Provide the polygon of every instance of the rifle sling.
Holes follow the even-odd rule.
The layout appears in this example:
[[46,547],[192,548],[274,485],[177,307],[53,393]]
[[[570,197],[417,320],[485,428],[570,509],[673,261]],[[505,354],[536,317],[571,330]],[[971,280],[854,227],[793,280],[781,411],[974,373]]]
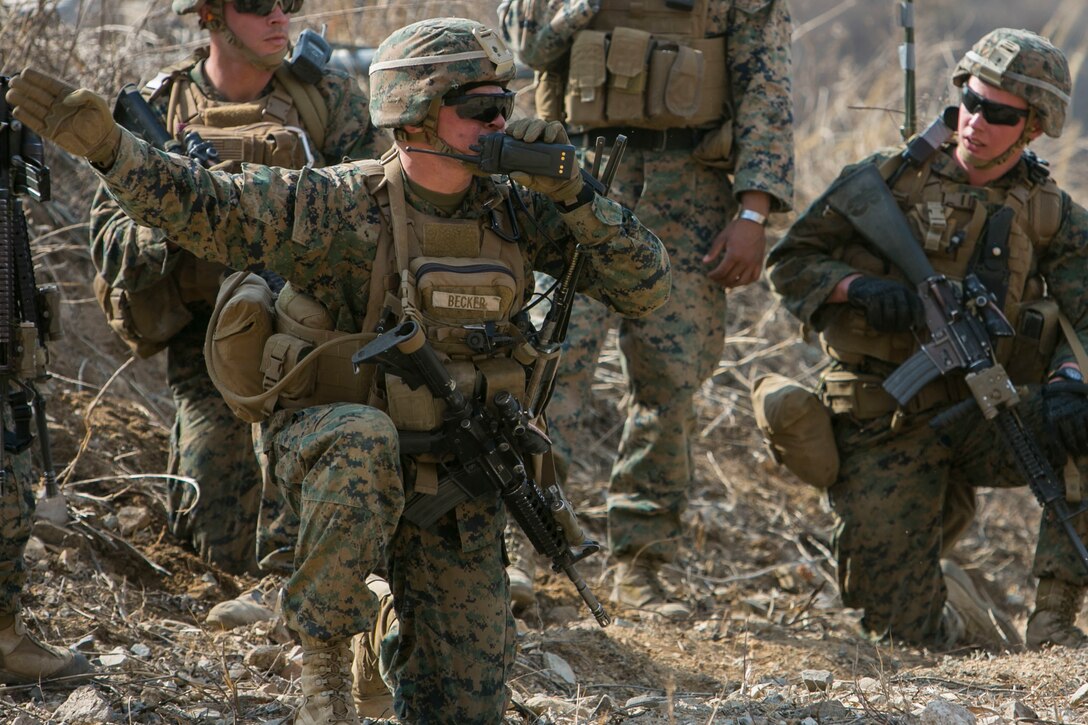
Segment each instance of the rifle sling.
[[994,297],[997,308],[1004,309],[1010,276],[1009,267],[1009,239],[1012,229],[1012,223],[1015,217],[1015,210],[1007,205],[1001,207],[988,218],[983,237],[983,243],[979,245],[970,266],[979,279]]

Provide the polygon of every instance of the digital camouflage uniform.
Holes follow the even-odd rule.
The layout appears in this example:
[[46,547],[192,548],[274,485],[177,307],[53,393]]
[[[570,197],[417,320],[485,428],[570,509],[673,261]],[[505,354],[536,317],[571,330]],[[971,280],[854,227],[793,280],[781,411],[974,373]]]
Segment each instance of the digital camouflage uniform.
[[[842,400],[856,396],[832,421],[842,467],[827,496],[839,522],[833,538],[841,593],[845,605],[864,610],[862,626],[874,636],[947,646],[963,637],[945,611],[947,590],[940,562],[969,522],[974,510],[974,489],[979,486],[1014,487],[1025,485],[1010,450],[994,442],[1003,440],[995,424],[972,412],[969,418],[935,430],[928,424],[935,414],[969,396],[960,371],[930,382],[908,406],[895,412],[895,401],[878,386],[918,345],[910,332],[880,333],[867,324],[865,314],[849,304],[824,304],[838,283],[855,273],[905,281],[905,277],[871,250],[846,219],[830,209],[822,196],[805,211],[769,255],[770,280],[788,310],[819,335],[833,362],[824,376],[824,402],[837,395],[827,380],[854,381]],[[1010,267],[1025,271],[1012,274],[1004,310],[1015,326],[1023,304],[1042,297],[1042,287],[1072,322],[1081,344],[1088,342],[1088,299],[1083,282],[1088,271],[1088,212],[1038,172],[1038,163],[1022,157],[1008,173],[984,187],[972,186],[954,157],[955,136],[917,170],[909,169],[892,188],[917,238],[936,270],[954,280],[962,278],[982,234],[980,221],[1006,204],[1018,208],[1011,235]],[[1060,337],[1056,350],[1034,368],[1022,368],[1029,356],[1000,347],[998,353],[1016,384],[1027,384],[1028,393],[1016,408],[1027,429],[1044,445],[1055,438],[1045,421],[1041,388],[1046,372],[1073,358],[1069,342]],[[1088,578],[1063,530],[1044,515],[1040,528],[1033,570],[1036,576],[1083,586]],[[880,166],[899,156],[900,149],[881,152],[859,163]],[[1019,206],[1010,199],[1027,188],[1038,202]],[[1052,116],[1043,122],[1051,136],[1060,132],[1061,120]],[[1088,516],[1074,520],[1082,536],[1088,531]],[[1032,379],[1017,379],[1016,369],[1033,369]],[[1030,49],[1032,41],[1017,30],[1016,42]],[[928,188],[922,204],[916,190]],[[844,168],[840,179],[861,165]]]
[[[264,490],[249,425],[233,415],[208,377],[203,356],[204,337],[219,285],[228,268],[222,264],[203,261],[175,245],[159,231],[139,226],[124,215],[105,189],[99,189],[92,211],[91,247],[100,275],[113,287],[136,291],[163,284],[171,275],[178,275],[183,301],[194,319],[167,343],[167,377],[176,407],[168,472],[195,479],[200,487],[199,502],[190,484],[170,481],[168,503],[171,533],[191,542],[203,558],[235,573],[257,571],[256,561],[293,543],[297,524],[275,490]],[[370,125],[366,98],[342,71],[329,68],[315,87],[329,110],[323,146],[316,150],[315,166],[338,162],[344,158],[374,158],[389,145]],[[222,102],[202,71],[206,50],[198,52],[188,76],[206,97]],[[151,106],[162,124],[166,122],[170,92],[155,96]],[[274,76],[267,93],[281,86]]]
[[[500,544],[505,518],[499,499],[485,497],[458,506],[425,531],[400,517],[413,482],[403,480],[396,428],[387,415],[362,403],[346,403],[275,412],[264,427],[264,443],[275,478],[302,519],[295,554],[296,570],[285,586],[284,611],[289,625],[307,641],[340,641],[371,628],[378,604],[363,582],[371,571],[387,563],[401,632],[392,663],[398,718],[410,722],[499,722],[504,711],[515,643]],[[365,186],[365,176],[355,164],[299,171],[249,166],[237,175],[213,173],[152,150],[125,133],[113,167],[101,175],[126,212],[142,224],[158,228],[193,253],[237,269],[274,270],[325,306],[338,330],[355,333],[366,310],[377,241],[385,221],[381,207]],[[564,214],[543,195],[522,191],[529,213],[518,212],[524,267],[558,275],[575,239],[590,245],[584,290],[626,316],[644,315],[661,304],[669,292],[668,259],[659,242],[629,211],[602,197]],[[454,217],[480,218],[496,190],[491,178],[476,177]],[[444,216],[408,188],[407,202],[426,215]]]
[[[772,196],[772,211],[787,211],[792,203],[794,163],[790,85],[790,17],[785,0],[709,0],[706,19],[706,37],[725,36],[726,66],[721,72],[731,91],[733,146],[729,170],[698,163],[689,149],[655,150],[629,145],[610,192],[611,196],[630,208],[666,244],[673,270],[673,290],[669,302],[647,318],[619,320],[619,342],[629,386],[626,423],[612,471],[608,499],[609,548],[616,557],[668,560],[674,557],[681,532],[680,520],[694,476],[690,445],[695,423],[694,396],[720,360],[725,340],[726,291],[706,275],[710,268],[702,261],[715,237],[736,215],[740,193],[759,190]],[[567,470],[607,327],[616,322],[600,304],[579,297],[570,324],[555,392],[547,410],[560,472]],[[523,62],[540,71],[563,63],[574,33],[591,23],[600,2],[556,0],[505,0],[498,11],[506,36]],[[699,12],[707,3],[697,1],[694,12]]]
[[[31,457],[31,451],[27,449],[18,454],[4,453],[4,461],[7,467],[4,486],[0,490],[0,617],[17,613],[19,609],[19,597],[26,583],[26,570],[23,553],[30,534],[35,502],[33,488],[34,480]],[[2,411],[5,431],[14,430],[9,407],[5,402]]]

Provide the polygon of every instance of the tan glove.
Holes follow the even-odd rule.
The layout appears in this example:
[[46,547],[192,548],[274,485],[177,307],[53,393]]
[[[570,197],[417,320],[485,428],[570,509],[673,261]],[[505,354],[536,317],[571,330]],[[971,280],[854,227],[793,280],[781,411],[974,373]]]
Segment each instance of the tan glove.
[[86,158],[95,165],[108,168],[114,162],[122,131],[113,119],[106,100],[87,89],[77,89],[63,82],[28,67],[11,80],[6,99],[12,110],[12,115],[32,130],[73,154]]
[[[561,179],[512,171],[508,176],[516,183],[527,188],[544,194],[554,201],[567,205],[573,205],[585,185],[575,159],[575,176],[569,179]],[[504,131],[514,138],[527,143],[535,142],[569,144],[569,139],[562,123],[558,121],[546,121],[535,118],[524,118],[509,122]]]

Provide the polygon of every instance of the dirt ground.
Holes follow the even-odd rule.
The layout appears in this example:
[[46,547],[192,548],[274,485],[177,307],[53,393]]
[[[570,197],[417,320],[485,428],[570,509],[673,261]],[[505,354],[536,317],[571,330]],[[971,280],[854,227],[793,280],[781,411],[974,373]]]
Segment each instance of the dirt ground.
[[[819,495],[770,462],[756,431],[746,391],[759,373],[781,370],[811,382],[821,361],[762,283],[730,296],[729,345],[717,373],[701,392],[694,459],[697,469],[681,556],[666,572],[671,587],[694,608],[691,619],[677,623],[640,620],[635,612],[615,611],[609,628],[597,626],[568,581],[541,567],[536,576],[538,606],[521,614],[519,655],[511,679],[510,721],[530,723],[968,723],[1088,723],[1088,652],[933,652],[868,641],[858,633],[858,613],[841,606],[829,549],[833,521]],[[253,588],[275,589],[275,582],[232,576],[202,563],[166,531],[164,472],[172,410],[161,357],[135,362],[105,324],[92,296],[84,219],[94,182],[86,170],[51,152],[57,203],[30,206],[38,280],[61,285],[66,338],[54,352],[52,381],[46,385],[53,455],[72,518],[63,528],[39,523],[27,551],[30,579],[24,600],[29,628],[48,641],[79,646],[98,670],[90,685],[56,683],[0,689],[0,723],[284,723],[298,700],[298,652],[284,628],[269,621],[222,633],[204,623],[213,604]],[[823,106],[829,95],[840,103],[888,103],[896,83],[873,82],[870,59],[849,55],[849,47],[885,42],[881,24],[855,0],[795,0],[800,205],[833,176],[838,164],[878,145],[855,131],[880,126]],[[106,90],[161,64],[163,54],[185,52],[193,39],[164,32],[169,3],[155,3],[153,21],[130,33],[102,5],[97,34],[70,34],[12,20],[0,29],[0,56],[8,73],[32,59],[54,72]],[[1027,491],[981,491],[978,517],[954,553],[1023,630],[1035,596],[1030,567],[1039,509]],[[622,419],[623,375],[612,343],[597,373],[591,430],[587,431],[568,492],[591,534],[604,538],[604,487]],[[1025,4],[987,0],[985,22],[1032,28]],[[602,600],[611,586],[610,561],[599,554],[579,567]],[[943,27],[964,29],[967,15],[978,19],[980,2],[932,2],[950,15]],[[1083,178],[1073,160],[1081,145],[1057,156],[1060,179]],[[456,3],[450,14],[482,12],[482,2]],[[390,23],[412,10],[414,3],[390,4]],[[1084,17],[1081,2],[1061,2],[1067,17]],[[946,62],[952,50],[921,56],[925,62]],[[859,87],[887,94],[875,100],[852,94]],[[1039,0],[1029,10],[1040,15],[1058,0]],[[864,26],[864,34],[839,25],[844,17]],[[73,717],[75,699],[85,703],[83,719]],[[834,118],[814,129],[811,117]],[[935,10],[920,15],[935,26]],[[835,64],[811,61],[834,56]]]
[[[614,611],[610,627],[598,627],[567,580],[541,567],[537,574],[538,606],[522,614],[510,721],[533,723],[912,723],[936,699],[954,703],[979,722],[1088,722],[1088,704],[1076,697],[1088,679],[1088,652],[991,653],[978,651],[937,653],[866,641],[857,630],[857,614],[838,601],[828,543],[832,522],[818,495],[769,461],[755,430],[745,390],[759,371],[803,367],[813,351],[792,336],[791,326],[761,284],[731,297],[735,318],[728,354],[698,400],[697,484],[686,519],[688,527],[681,558],[666,572],[672,588],[694,607],[691,619],[680,623],[640,620],[636,612]],[[98,668],[89,689],[100,701],[91,722],[172,723],[287,723],[298,697],[298,652],[283,627],[266,621],[224,633],[206,625],[203,617],[214,603],[270,582],[231,576],[202,563],[165,531],[164,498],[169,406],[160,359],[126,363],[125,349],[99,319],[89,291],[73,284],[64,312],[71,336],[50,385],[49,420],[55,460],[73,518],[61,528],[39,522],[27,553],[31,575],[25,603],[31,628],[50,641],[77,645]],[[1034,597],[1029,558],[1039,509],[1025,491],[983,492],[978,519],[955,556],[988,583],[990,594],[1012,614],[1021,632]],[[591,533],[604,535],[603,483],[618,434],[622,376],[614,343],[608,346],[590,403],[595,414],[569,493]],[[21,724],[63,722],[67,699],[90,694],[63,683],[0,690],[0,721]],[[46,270],[84,270],[87,263],[74,246],[62,243],[41,253]],[[609,561],[599,554],[579,566],[592,588],[604,598],[611,584]]]

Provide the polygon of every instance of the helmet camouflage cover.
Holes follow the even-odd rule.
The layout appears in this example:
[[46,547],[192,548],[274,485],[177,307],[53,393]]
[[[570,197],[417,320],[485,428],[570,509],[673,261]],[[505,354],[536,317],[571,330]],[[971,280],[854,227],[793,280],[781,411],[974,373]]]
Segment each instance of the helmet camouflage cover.
[[434,18],[412,24],[395,31],[379,45],[370,66],[370,113],[372,121],[377,127],[400,128],[406,125],[418,125],[426,118],[432,102],[453,90],[467,85],[491,82],[502,86],[513,78],[515,70],[512,53],[495,31],[476,21],[458,18]]
[[988,84],[1002,89],[1026,100],[1037,111],[1043,131],[1052,138],[1060,136],[1071,99],[1072,83],[1067,60],[1064,54],[1047,39],[1027,30],[1000,28],[987,34],[958,62],[951,79],[956,86],[962,86],[969,76],[974,76]]

